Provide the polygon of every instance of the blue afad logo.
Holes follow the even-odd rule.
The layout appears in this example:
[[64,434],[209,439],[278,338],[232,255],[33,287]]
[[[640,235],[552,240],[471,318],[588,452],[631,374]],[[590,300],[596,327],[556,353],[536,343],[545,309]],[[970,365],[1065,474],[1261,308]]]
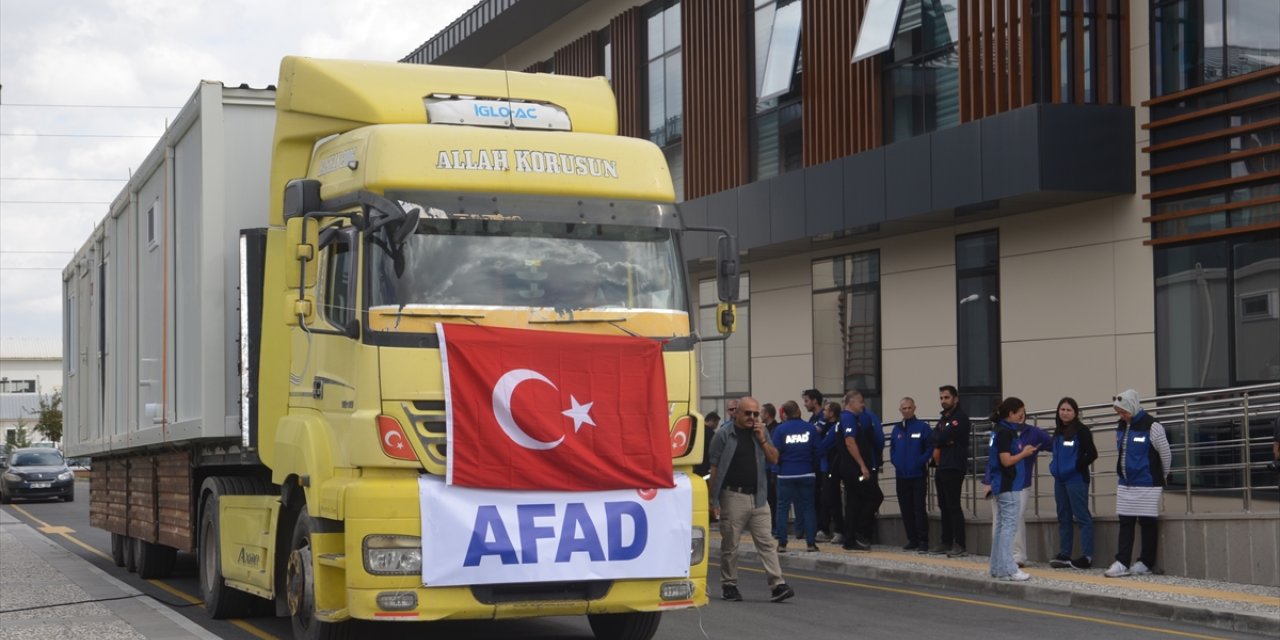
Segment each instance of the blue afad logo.
[[[596,524],[583,503],[570,503],[566,505],[559,527],[538,524],[538,519],[557,518],[556,504],[533,504],[517,506],[517,527],[520,540],[519,555],[507,527],[496,505],[482,505],[478,509],[463,567],[478,567],[485,556],[497,555],[503,565],[538,564],[538,540],[543,539],[559,539],[554,563],[569,563],[574,553],[586,553],[592,562],[633,560],[642,554],[647,543],[647,517],[642,506],[635,502],[605,502],[605,523],[607,551],[603,548]],[[624,545],[622,540],[624,517],[633,522],[634,536],[629,545]]]
[[473,107],[475,115],[482,117],[495,117],[525,120],[532,120],[538,118],[536,107],[518,107],[514,109],[507,106],[497,106],[481,104],[475,104]]

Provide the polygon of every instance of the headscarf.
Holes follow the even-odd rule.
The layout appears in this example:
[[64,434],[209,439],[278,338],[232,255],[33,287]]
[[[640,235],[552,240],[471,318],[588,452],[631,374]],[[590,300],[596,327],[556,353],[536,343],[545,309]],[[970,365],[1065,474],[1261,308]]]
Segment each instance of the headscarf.
[[1136,416],[1142,409],[1138,392],[1132,389],[1128,389],[1115,396],[1113,406],[1124,411],[1132,416]]

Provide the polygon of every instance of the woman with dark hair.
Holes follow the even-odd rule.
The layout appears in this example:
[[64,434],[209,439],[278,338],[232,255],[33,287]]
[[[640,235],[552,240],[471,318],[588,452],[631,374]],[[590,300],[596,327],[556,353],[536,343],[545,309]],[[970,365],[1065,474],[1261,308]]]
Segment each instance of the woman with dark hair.
[[[1090,430],[1081,422],[1079,406],[1072,397],[1064,397],[1059,402],[1055,419],[1056,427],[1053,437],[1053,455],[1049,470],[1055,481],[1054,491],[1060,532],[1060,553],[1050,561],[1050,567],[1086,569],[1091,568],[1094,545],[1092,518],[1088,503],[1090,466],[1099,456]],[[1073,550],[1073,523],[1079,525],[1082,555],[1072,561],[1070,554]]]
[[1012,546],[1020,514],[1018,492],[1026,470],[1020,461],[1035,454],[1038,446],[1030,444],[1021,445],[1018,436],[1020,424],[1025,420],[1025,404],[1017,397],[1008,397],[1000,403],[991,417],[994,426],[989,443],[988,460],[988,475],[991,481],[991,489],[995,503],[995,527],[990,562],[990,575],[1000,580],[1027,581],[1031,576],[1019,569],[1014,559]]

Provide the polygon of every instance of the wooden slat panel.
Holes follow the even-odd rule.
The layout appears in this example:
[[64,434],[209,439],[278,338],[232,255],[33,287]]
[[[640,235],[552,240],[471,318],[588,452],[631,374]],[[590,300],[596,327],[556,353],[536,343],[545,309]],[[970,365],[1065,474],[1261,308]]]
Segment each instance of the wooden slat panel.
[[1006,45],[1005,33],[1007,25],[1006,4],[1005,0],[989,0],[994,7],[992,36],[994,41],[994,56],[992,63],[996,112],[1003,112],[1008,110],[1008,84],[1006,80],[1006,72],[1009,54]]
[[1073,10],[1072,21],[1074,26],[1072,36],[1072,46],[1073,56],[1071,80],[1073,89],[1073,102],[1079,104],[1085,103],[1084,58],[1084,52],[1085,48],[1083,19],[1084,7],[1084,0],[1073,0]]
[[1271,76],[1280,75],[1280,64],[1242,75],[1236,76],[1230,78],[1150,99],[1143,102],[1142,106],[1154,106],[1183,100],[1195,96],[1217,91]]
[[1157,120],[1142,125],[1142,129],[1154,129],[1200,118],[1258,104],[1277,100],[1278,96],[1273,93],[1230,102],[1212,107]]
[[1095,65],[1098,90],[1097,95],[1097,102],[1101,104],[1109,104],[1113,101],[1110,84],[1109,44],[1111,28],[1110,21],[1107,17],[1109,10],[1109,0],[1096,0],[1095,7],[1097,11],[1094,20],[1094,26],[1097,45],[1097,61]]
[[1280,152],[1280,144],[1274,144],[1245,150],[1205,157],[1143,171],[1143,176],[1155,176],[1217,163],[1238,161],[1239,159],[1269,153]]
[[1158,199],[1197,191],[1210,189],[1280,177],[1280,170],[1279,170],[1229,178],[1150,193],[1142,195],[1144,199]]
[[1232,235],[1238,235],[1274,229],[1280,230],[1280,222],[1270,222],[1257,224],[1243,227],[1231,228],[1153,239],[1145,240],[1143,245],[1152,246],[1201,240]]
[[737,0],[706,0],[701,2],[685,2],[681,4],[683,64],[684,68],[683,85],[685,199],[692,199],[741,185],[748,181],[748,149],[746,126],[752,89],[746,81],[749,76],[745,42],[749,32],[745,5]]
[[1130,41],[1129,2],[1125,0],[1118,0],[1120,18],[1119,33],[1119,46],[1118,55],[1120,80],[1118,84],[1120,89],[1120,104],[1127,106],[1131,104],[1131,93],[1130,80],[1132,76],[1130,65],[1131,60],[1130,49]]
[[1205,133],[1145,147],[1141,150],[1148,153],[1162,151],[1187,145],[1223,137],[1229,137],[1271,127],[1280,127],[1280,118],[1276,118]]
[[128,520],[128,535],[150,542],[155,542],[156,515],[155,510],[155,470],[154,457],[150,456],[134,457],[129,461],[128,496],[127,514]]
[[981,64],[983,88],[982,86],[983,105],[982,112],[984,117],[996,113],[997,98],[995,89],[997,81],[997,76],[995,70],[998,61],[994,59],[995,54],[994,21],[993,0],[985,0],[982,7],[981,26],[982,52]]
[[960,0],[958,7],[958,21],[960,28],[958,48],[959,62],[959,88],[960,118],[961,122],[968,122],[975,118],[973,104],[973,97],[975,93],[973,89],[973,34],[969,26],[969,17],[975,5],[969,0]]
[[184,452],[165,454],[157,457],[156,464],[157,514],[157,542],[183,551],[194,551],[193,545],[195,529],[193,488],[189,454]]
[[1052,40],[1048,45],[1050,50],[1051,68],[1051,103],[1061,103],[1063,99],[1061,88],[1062,84],[1062,54],[1060,42],[1061,30],[1061,11],[1059,2],[1055,0],[1046,0],[1050,5],[1049,17],[1051,24],[1047,32]]
[[882,126],[881,77],[878,57],[850,64],[855,41],[865,9],[863,3],[844,0],[813,0],[805,2],[802,14],[803,97],[802,116],[804,165],[810,166],[877,147],[882,143]]
[[553,55],[555,74],[585,77],[604,75],[600,60],[597,54],[598,42],[598,32],[592,31],[558,50]]
[[1207,214],[1280,203],[1280,195],[1270,197],[1224,203],[1211,206],[1144,217],[1143,222],[1159,222]]
[[643,27],[643,19],[640,7],[634,7],[614,17],[610,24],[613,77],[613,88],[618,103],[619,119],[619,134],[634,137],[645,137],[646,131],[644,119],[646,99],[645,78],[646,50]]
[[1033,53],[1035,44],[1032,29],[1032,9],[1031,0],[1021,0],[1020,7],[1020,57],[1021,81],[1020,85],[1021,97],[1019,106],[1031,105],[1033,101]]

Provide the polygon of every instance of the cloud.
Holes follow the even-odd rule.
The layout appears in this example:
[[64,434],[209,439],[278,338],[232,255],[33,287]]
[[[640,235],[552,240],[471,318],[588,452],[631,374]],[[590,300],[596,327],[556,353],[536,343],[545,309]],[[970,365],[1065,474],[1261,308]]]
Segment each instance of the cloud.
[[[391,61],[402,58],[473,5],[476,0],[368,0],[358,3],[323,0],[301,3],[282,0],[106,0],[58,0],[54,9],[47,0],[2,0],[0,8],[0,133],[144,136],[136,138],[0,136],[0,250],[0,336],[56,337],[61,334],[61,270],[108,210],[105,203],[113,200],[202,79],[263,87],[276,83],[280,59],[287,54]],[[154,105],[162,109],[132,109],[25,107],[20,105]]]

